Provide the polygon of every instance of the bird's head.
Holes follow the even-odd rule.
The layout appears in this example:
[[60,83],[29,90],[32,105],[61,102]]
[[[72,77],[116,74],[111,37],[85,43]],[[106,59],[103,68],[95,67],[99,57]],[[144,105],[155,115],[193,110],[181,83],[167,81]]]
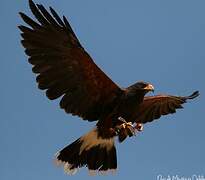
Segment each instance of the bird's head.
[[145,82],[142,81],[138,82],[128,87],[127,90],[134,93],[143,93],[144,95],[149,92],[152,91],[150,92],[154,92],[154,86],[152,84]]

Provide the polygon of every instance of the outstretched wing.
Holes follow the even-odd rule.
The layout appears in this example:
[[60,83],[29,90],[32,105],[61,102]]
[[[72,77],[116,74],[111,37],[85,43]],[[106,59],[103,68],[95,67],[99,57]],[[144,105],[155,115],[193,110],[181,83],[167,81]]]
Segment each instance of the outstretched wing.
[[82,117],[84,119],[91,121],[97,120],[103,111],[104,106],[122,90],[95,64],[89,54],[84,50],[65,17],[63,15],[63,21],[51,7],[50,8],[51,15],[42,5],[36,5],[30,0],[29,1],[30,8],[38,22],[34,21],[23,13],[20,13],[22,19],[31,27],[19,26],[23,36],[22,45],[26,48],[25,52],[29,57],[28,61],[33,65],[33,72],[38,74],[36,80],[40,89],[45,90],[48,98],[52,100],[63,96],[60,102],[60,107],[64,109],[68,113]]
[[184,102],[185,104],[188,99],[192,99],[196,98],[199,94],[199,92],[197,91],[192,94],[192,95],[184,97],[176,96],[163,95],[151,96],[145,97],[143,103],[142,103],[137,111],[137,115],[136,122],[139,123],[145,123],[150,122],[161,117],[161,115],[165,115],[175,113],[177,108],[178,109],[183,108],[182,105]]

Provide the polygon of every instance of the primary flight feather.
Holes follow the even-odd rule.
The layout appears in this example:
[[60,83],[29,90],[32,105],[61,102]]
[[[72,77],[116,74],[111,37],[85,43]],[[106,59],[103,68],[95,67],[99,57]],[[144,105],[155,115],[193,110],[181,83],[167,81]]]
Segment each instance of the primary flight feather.
[[117,169],[117,162],[116,151],[114,143],[114,137],[118,137],[119,141],[122,142],[129,136],[133,136],[136,131],[142,131],[144,123],[150,122],[161,117],[161,115],[165,115],[175,113],[178,108],[189,99],[193,99],[199,95],[198,90],[191,95],[183,97],[166,95],[148,96],[144,96],[149,92],[154,90],[153,85],[145,82],[138,82],[126,88],[121,88],[110,79],[94,62],[88,53],[84,50],[72,29],[69,23],[65,17],[61,19],[55,11],[50,6],[50,12],[45,9],[43,5],[38,4],[34,4],[32,0],[29,0],[29,5],[32,12],[36,19],[36,22],[20,11],[21,17],[28,26],[20,25],[22,40],[22,44],[25,48],[25,52],[29,57],[28,61],[33,65],[32,71],[37,74],[36,80],[38,84],[39,89],[46,90],[46,96],[52,100],[61,98],[60,107],[68,113],[79,116],[84,120],[93,121],[97,121],[96,127],[92,130],[72,143],[56,154],[56,160],[58,164],[62,164],[66,172],[73,175],[79,167],[87,166],[91,173],[110,171]]

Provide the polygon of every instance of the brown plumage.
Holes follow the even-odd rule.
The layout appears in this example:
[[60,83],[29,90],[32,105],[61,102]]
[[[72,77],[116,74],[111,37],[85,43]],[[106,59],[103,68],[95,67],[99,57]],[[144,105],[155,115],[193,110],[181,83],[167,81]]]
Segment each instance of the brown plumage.
[[151,84],[143,82],[138,82],[125,89],[121,88],[116,84],[97,66],[89,55],[80,44],[69,23],[65,17],[61,19],[51,7],[49,12],[41,5],[36,5],[30,0],[29,1],[30,8],[37,21],[33,20],[23,13],[20,14],[22,18],[29,27],[21,25],[19,27],[23,39],[22,44],[25,48],[25,52],[29,57],[28,61],[33,65],[32,71],[38,75],[36,79],[39,89],[46,90],[46,94],[49,99],[53,100],[61,97],[60,106],[65,112],[77,115],[85,120],[92,121],[98,121],[96,127],[85,135],[81,137],[77,140],[57,153],[56,158],[59,164],[63,164],[65,171],[72,174],[76,172],[78,167],[87,166],[92,173],[95,171],[103,172],[109,170],[113,170],[117,168],[116,150],[114,144],[114,137],[118,136],[120,142],[124,141],[128,136],[133,136],[134,132],[142,130],[142,124],[158,119],[161,115],[165,115],[175,113],[178,108],[189,99],[193,99],[199,95],[198,91],[194,92],[191,96],[182,97],[165,95],[149,96],[144,97],[149,91],[153,91],[154,87]]
[[143,101],[140,105],[136,112],[137,116],[135,122],[144,123],[142,124],[149,122],[154,121],[152,120],[158,119],[163,115],[172,114],[176,112],[176,109],[180,109],[183,108],[182,104],[186,103],[188,99],[192,99],[196,98],[199,94],[198,91],[197,91],[192,94],[192,95],[184,97],[177,96],[163,95],[150,96],[144,97]]

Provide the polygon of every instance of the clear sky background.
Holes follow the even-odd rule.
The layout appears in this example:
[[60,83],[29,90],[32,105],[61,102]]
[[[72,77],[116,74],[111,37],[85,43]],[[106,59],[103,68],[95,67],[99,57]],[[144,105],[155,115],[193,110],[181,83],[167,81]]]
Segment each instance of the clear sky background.
[[[65,15],[69,20],[81,43],[101,68],[120,86],[125,87],[139,80],[151,82],[155,87],[155,93],[166,93],[176,95],[188,95],[195,90],[200,90],[201,97],[185,105],[185,109],[179,111],[174,115],[164,117],[157,121],[145,125],[144,132],[135,137],[130,138],[124,144],[117,144],[118,168],[116,175],[104,177],[100,176],[91,177],[97,179],[113,179],[124,180],[125,178],[147,180],[157,179],[157,174],[168,175],[178,175],[187,177],[193,174],[205,175],[205,120],[204,116],[205,100],[204,96],[205,90],[205,0],[197,0],[105,0],[101,1],[91,0],[63,0],[59,1],[51,0],[38,0],[34,2],[43,4],[47,7],[51,6],[61,15]],[[18,14],[19,10],[31,15],[27,0],[16,1],[8,0],[0,0],[0,47],[1,51],[0,56],[0,156],[0,180],[45,180],[90,179],[85,168],[81,169],[75,176],[71,177],[64,174],[63,169],[55,167],[52,160],[55,153],[64,146],[70,143],[93,127],[96,123],[83,122],[77,117],[65,114],[58,106],[58,101],[49,101],[45,96],[44,92],[38,90],[35,81],[35,76],[31,71],[31,65],[27,63],[27,58],[20,43],[20,33],[16,26],[23,23]]]

